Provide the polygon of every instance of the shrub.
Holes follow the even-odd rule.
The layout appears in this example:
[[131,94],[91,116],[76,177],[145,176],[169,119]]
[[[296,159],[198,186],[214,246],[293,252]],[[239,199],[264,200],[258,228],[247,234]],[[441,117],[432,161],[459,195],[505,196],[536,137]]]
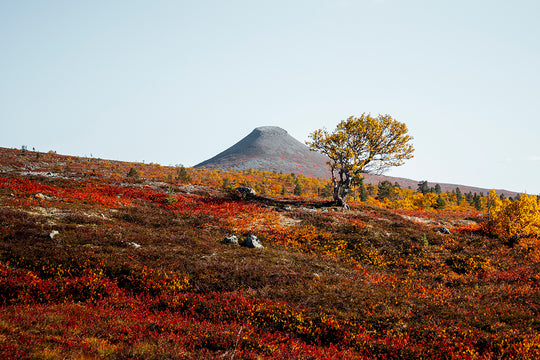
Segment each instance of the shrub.
[[491,189],[488,200],[488,229],[492,232],[506,239],[513,241],[526,237],[540,237],[540,207],[536,196],[523,195],[518,199],[514,201],[507,199],[502,200],[497,196],[495,191]]
[[137,170],[133,168],[130,168],[130,169],[126,176],[130,178],[137,179],[139,178],[139,174]]

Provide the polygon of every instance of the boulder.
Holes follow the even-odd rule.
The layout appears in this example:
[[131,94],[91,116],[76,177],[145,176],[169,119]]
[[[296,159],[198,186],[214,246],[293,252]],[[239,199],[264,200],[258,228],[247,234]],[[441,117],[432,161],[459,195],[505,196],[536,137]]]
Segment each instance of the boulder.
[[244,197],[256,196],[256,194],[255,190],[249,187],[238,187],[233,190],[241,196]]
[[249,235],[248,235],[244,243],[244,246],[251,248],[263,249],[264,247],[259,241],[256,235],[251,234]]
[[235,235],[231,235],[233,236],[226,237],[220,242],[223,244],[228,244],[235,245],[239,245],[238,239]]

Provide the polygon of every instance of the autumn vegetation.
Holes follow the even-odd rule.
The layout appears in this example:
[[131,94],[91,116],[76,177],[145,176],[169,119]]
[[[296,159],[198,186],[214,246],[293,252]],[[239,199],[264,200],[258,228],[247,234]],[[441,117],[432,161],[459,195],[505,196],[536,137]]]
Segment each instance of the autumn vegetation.
[[[511,200],[496,194],[462,194],[459,188],[447,194],[422,182],[413,190],[390,183],[366,184],[360,176],[352,180],[346,199],[349,211],[333,205],[333,183],[292,174],[280,174],[250,170],[234,172],[104,160],[0,148],[0,359],[508,359],[540,359],[540,222],[538,197],[524,194]],[[254,233],[264,245],[264,250],[221,244],[223,238],[234,234],[240,239]],[[257,197],[240,197],[232,190],[240,185],[256,189]]]
[[381,115],[374,117],[369,114],[363,114],[357,118],[352,116],[340,122],[332,133],[322,129],[316,130],[310,135],[311,141],[307,142],[311,149],[320,152],[328,157],[333,187],[333,197],[336,204],[348,208],[345,201],[353,181],[366,173],[380,173],[390,167],[403,165],[404,161],[413,157],[414,147],[409,143],[412,139],[405,124],[394,119],[389,115]]

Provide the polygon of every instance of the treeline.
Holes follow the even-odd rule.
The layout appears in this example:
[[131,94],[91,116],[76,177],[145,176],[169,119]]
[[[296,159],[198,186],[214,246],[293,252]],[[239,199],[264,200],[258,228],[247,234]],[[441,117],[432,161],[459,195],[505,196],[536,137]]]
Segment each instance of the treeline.
[[[468,210],[487,211],[488,201],[488,195],[483,193],[470,192],[464,193],[458,186],[450,192],[443,192],[439,183],[430,188],[427,181],[419,182],[416,189],[406,188],[386,180],[376,184],[366,184],[362,176],[354,179],[347,200],[352,203],[364,203],[394,209],[421,210]],[[192,183],[216,187],[228,190],[238,186],[245,186],[253,188],[258,194],[270,196],[300,196],[325,199],[331,199],[333,187],[331,181],[327,180],[306,177],[300,174],[286,174],[250,169],[233,171],[184,168],[180,167],[176,171],[173,180],[182,182],[187,180]],[[502,202],[505,198],[502,193],[499,198]],[[511,202],[515,200],[510,197],[506,200]]]

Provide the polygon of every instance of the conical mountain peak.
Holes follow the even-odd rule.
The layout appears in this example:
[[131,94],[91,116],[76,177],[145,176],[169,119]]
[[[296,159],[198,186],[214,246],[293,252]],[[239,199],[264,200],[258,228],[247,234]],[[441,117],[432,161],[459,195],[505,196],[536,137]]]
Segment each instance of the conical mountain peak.
[[212,169],[235,170],[241,170],[251,168],[258,170],[300,174],[311,177],[328,178],[329,174],[326,157],[318,153],[310,151],[307,146],[288,134],[286,130],[276,126],[262,126],[254,129],[251,133],[229,148],[210,159],[195,166]]

